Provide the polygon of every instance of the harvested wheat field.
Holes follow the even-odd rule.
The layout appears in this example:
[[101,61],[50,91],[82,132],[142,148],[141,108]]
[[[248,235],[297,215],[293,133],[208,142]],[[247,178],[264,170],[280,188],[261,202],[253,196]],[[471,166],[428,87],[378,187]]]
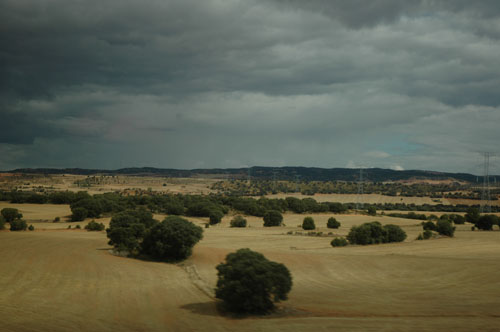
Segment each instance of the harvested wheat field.
[[[338,230],[330,230],[325,227],[329,214],[312,215],[323,234],[331,231],[344,236],[352,225],[374,220],[401,225],[409,236],[404,243],[340,248],[332,248],[329,243],[333,236],[307,236],[299,227],[304,215],[286,214],[284,227],[263,228],[261,219],[250,217],[248,229],[229,228],[229,216],[220,225],[204,229],[204,239],[197,245],[191,258],[179,265],[144,261],[111,255],[104,232],[52,229],[56,226],[63,228],[67,223],[39,223],[35,232],[0,232],[0,249],[3,253],[0,262],[0,331],[322,331],[500,331],[500,232],[472,232],[468,225],[459,225],[455,237],[418,241],[413,240],[420,231],[419,221],[398,218],[345,215],[334,216],[343,224]],[[218,311],[213,295],[216,279],[215,266],[222,261],[227,253],[246,247],[261,252],[271,259],[285,264],[293,275],[293,287],[288,300],[280,304],[277,313],[262,317],[233,318]],[[192,219],[194,223],[202,224],[206,220]]]

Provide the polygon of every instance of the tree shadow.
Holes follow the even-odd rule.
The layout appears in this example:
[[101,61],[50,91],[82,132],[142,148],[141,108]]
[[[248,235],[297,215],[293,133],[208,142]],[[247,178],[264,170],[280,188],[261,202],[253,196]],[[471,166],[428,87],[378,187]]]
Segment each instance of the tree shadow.
[[209,316],[226,316],[221,312],[220,307],[220,303],[215,301],[211,301],[207,302],[195,303],[186,304],[180,307],[181,308],[189,311],[192,313],[200,315]]

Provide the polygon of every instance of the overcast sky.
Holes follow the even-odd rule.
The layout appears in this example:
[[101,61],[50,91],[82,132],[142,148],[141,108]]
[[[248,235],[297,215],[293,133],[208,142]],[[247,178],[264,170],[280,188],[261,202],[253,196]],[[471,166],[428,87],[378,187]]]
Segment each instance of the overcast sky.
[[262,166],[377,167],[399,169],[421,169],[481,173],[481,151],[499,151],[500,125],[500,0],[307,0],[141,0],[0,0],[0,170],[24,167],[73,167],[113,169],[136,166],[191,169],[196,168]]

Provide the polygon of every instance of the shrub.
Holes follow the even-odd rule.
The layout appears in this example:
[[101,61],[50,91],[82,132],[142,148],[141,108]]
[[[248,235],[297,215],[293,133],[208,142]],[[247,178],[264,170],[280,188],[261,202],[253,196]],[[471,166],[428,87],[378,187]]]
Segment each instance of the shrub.
[[424,239],[422,233],[421,233],[417,236],[416,240],[423,240]]
[[10,230],[13,231],[25,231],[27,228],[27,224],[25,220],[19,219],[15,219],[17,220],[12,220],[10,223]]
[[239,249],[237,252],[228,254],[224,263],[219,264],[216,268],[218,272],[218,278],[216,292],[216,298],[223,300],[225,305],[228,310],[239,313],[254,313],[259,314],[268,312],[274,308],[274,302],[278,302],[287,299],[287,295],[291,289],[292,285],[292,277],[285,265],[276,262],[270,261],[261,254],[247,249]]
[[19,213],[18,209],[12,208],[5,208],[1,210],[0,213],[2,215],[6,222],[10,222],[9,223],[17,219],[19,219],[23,217],[24,216],[20,213]]
[[451,221],[441,219],[437,221],[436,226],[436,230],[439,234],[451,237],[453,237],[455,229],[455,227],[453,227]]
[[275,210],[270,210],[265,213],[263,218],[265,227],[280,226],[283,220],[283,216],[282,215],[279,211]]
[[84,228],[89,231],[102,231],[105,229],[105,225],[102,223],[98,223],[94,220],[93,220],[89,222]]
[[77,207],[72,210],[73,213],[71,217],[71,221],[75,222],[76,221],[82,221],[87,217],[88,213],[88,212],[85,208],[81,207]]
[[347,246],[348,243],[346,239],[342,237],[337,237],[339,238],[335,238],[331,241],[331,245],[334,247],[340,247]]
[[56,218],[52,221],[55,222],[59,222],[60,221],[60,217],[54,217]]
[[495,215],[490,215],[484,215],[480,216],[475,224],[475,227],[481,230],[492,230],[494,225],[498,224],[498,217]]
[[329,228],[338,229],[341,225],[342,224],[333,217],[330,217],[327,222],[327,228]]
[[214,210],[210,212],[209,216],[210,224],[213,225],[220,223],[224,215],[222,211],[218,210]]
[[425,230],[436,231],[436,225],[435,223],[431,221],[426,221],[428,222],[422,222],[423,229]]
[[0,230],[3,230],[5,228],[5,224],[6,222],[4,217],[2,217],[4,216],[0,214]]
[[360,244],[362,245],[373,244],[395,242],[400,242],[406,240],[406,234],[399,226],[395,225],[388,225],[382,226],[379,222],[376,221],[368,223],[365,223],[359,226],[353,226],[347,236],[347,238],[351,244]]
[[28,228],[29,231],[34,231],[35,227],[32,225],[31,224]]
[[75,228],[77,229],[81,229],[81,226],[80,225],[76,225]]
[[191,255],[192,248],[203,236],[203,229],[197,226],[185,219],[177,216],[169,216],[160,223],[156,224],[147,231],[141,246],[141,253],[145,254],[156,259],[168,261],[177,261],[185,259]]
[[307,230],[313,230],[315,229],[315,225],[314,220],[312,217],[305,217],[302,224],[302,229]]
[[405,232],[398,226],[397,225],[387,224],[389,225],[384,225],[383,228],[386,232],[386,238],[385,242],[389,243],[394,242],[401,242],[405,240],[407,236]]
[[71,225],[68,225],[67,229],[71,229]]
[[431,233],[433,232],[429,230],[425,230],[423,233],[423,238],[425,239],[429,239],[431,238],[433,233]]
[[247,220],[243,217],[239,215],[233,218],[230,223],[230,227],[246,227],[247,225]]
[[449,217],[450,221],[451,221],[456,224],[464,224],[466,220],[464,216],[456,214],[450,214]]

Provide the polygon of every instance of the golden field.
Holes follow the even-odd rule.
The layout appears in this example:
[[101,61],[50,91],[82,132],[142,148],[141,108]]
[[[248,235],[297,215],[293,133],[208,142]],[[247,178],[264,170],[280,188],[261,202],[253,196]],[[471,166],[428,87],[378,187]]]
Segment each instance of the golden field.
[[[312,215],[323,234],[346,235],[351,226],[374,220],[401,225],[409,236],[404,243],[338,248],[330,247],[331,236],[294,235],[296,231],[306,234],[299,227],[305,215],[284,214],[284,227],[263,228],[261,218],[249,217],[249,228],[229,228],[230,216],[225,217],[220,225],[204,229],[204,239],[195,247],[193,255],[186,261],[179,265],[137,260],[112,255],[104,232],[88,232],[84,230],[67,229],[67,225],[87,223],[43,222],[69,213],[68,206],[25,205],[19,209],[36,228],[33,232],[0,232],[0,313],[0,331],[266,331],[500,331],[500,232],[472,232],[469,225],[459,225],[454,238],[443,238],[420,241],[414,240],[420,231],[419,221],[379,216],[345,215],[334,216],[343,224],[337,231],[325,228],[329,214]],[[218,311],[213,293],[217,278],[215,267],[230,252],[247,247],[263,253],[268,258],[285,264],[293,275],[293,287],[288,301],[282,302],[276,314],[260,317],[233,318]],[[191,218],[192,222],[202,225],[207,220]],[[99,220],[107,224],[110,218]]]

